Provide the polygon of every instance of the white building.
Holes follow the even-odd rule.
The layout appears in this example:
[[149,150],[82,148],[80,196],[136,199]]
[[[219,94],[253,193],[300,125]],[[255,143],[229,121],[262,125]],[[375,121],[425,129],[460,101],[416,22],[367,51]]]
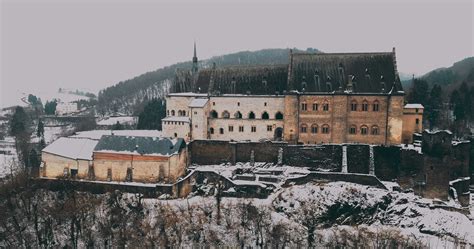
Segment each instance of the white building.
[[256,141],[269,139],[271,140],[281,138],[283,129],[284,96],[278,95],[253,95],[227,94],[215,96],[208,96],[207,94],[189,93],[173,93],[168,95],[166,99],[167,105],[167,117],[162,120],[162,123],[164,136],[171,137],[181,137],[188,141],[193,139],[242,140]]
[[58,102],[56,108],[56,115],[65,115],[77,112],[78,110],[78,104],[74,102],[66,102],[68,103],[62,102]]

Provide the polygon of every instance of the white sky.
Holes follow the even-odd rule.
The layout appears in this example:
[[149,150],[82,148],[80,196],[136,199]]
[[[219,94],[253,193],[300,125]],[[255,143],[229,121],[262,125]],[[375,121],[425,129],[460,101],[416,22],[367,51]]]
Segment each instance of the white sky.
[[197,41],[199,59],[204,59],[212,56],[245,50],[293,47],[301,48],[314,47],[326,52],[391,51],[392,47],[396,47],[399,72],[421,74],[438,67],[450,66],[454,62],[474,55],[473,0],[379,0],[351,1],[347,0],[293,1],[248,0],[240,1],[227,0],[203,1],[105,1],[78,1],[68,0],[46,1],[1,0],[1,63],[0,106],[11,103],[17,91],[37,91],[41,89],[74,88],[90,89],[95,91],[146,72],[174,63],[191,59],[193,39]]

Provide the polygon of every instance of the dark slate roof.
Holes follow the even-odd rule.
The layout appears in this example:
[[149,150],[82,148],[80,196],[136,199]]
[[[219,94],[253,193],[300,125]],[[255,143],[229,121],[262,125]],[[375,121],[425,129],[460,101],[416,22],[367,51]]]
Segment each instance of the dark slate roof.
[[166,138],[150,137],[128,136],[105,135],[101,137],[98,143],[94,149],[95,152],[108,152],[130,154],[153,155],[169,155],[173,154],[178,153],[186,146],[184,140],[181,138],[172,139]]
[[[395,52],[387,52],[385,53],[297,53],[290,54],[290,68],[289,85],[292,90],[301,90],[306,84],[305,91],[310,92],[325,92],[336,91],[340,89],[345,90],[349,81],[349,77],[353,77],[353,81],[355,86],[354,92],[369,93],[374,93],[389,92],[393,86],[395,91],[402,91],[402,87],[396,69]],[[316,81],[319,75],[319,87]]]
[[[383,93],[403,91],[396,67],[395,52],[363,53],[290,53],[289,65],[232,66],[200,69],[198,73],[194,74],[190,71],[177,71],[171,92],[196,92],[214,94],[245,94],[249,93],[253,95],[274,95],[277,91],[281,93],[293,90],[302,91],[304,86],[305,92],[329,92],[346,90],[350,78],[354,84],[353,92],[360,93]],[[319,77],[319,86],[317,83]]]
[[178,72],[176,78],[174,92],[184,92],[188,91],[215,94],[217,93],[224,94],[251,94],[258,95],[275,94],[277,91],[281,93],[287,88],[288,70],[288,65],[260,65],[256,66],[237,66],[201,69],[195,79],[190,73],[182,72]]

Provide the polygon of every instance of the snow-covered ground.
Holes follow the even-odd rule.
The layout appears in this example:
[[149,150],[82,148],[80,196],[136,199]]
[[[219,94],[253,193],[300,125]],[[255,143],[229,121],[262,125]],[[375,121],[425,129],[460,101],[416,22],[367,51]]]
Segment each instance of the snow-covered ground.
[[[463,214],[456,212],[435,208],[431,205],[432,200],[419,197],[411,193],[402,193],[345,182],[334,182],[330,183],[311,183],[282,189],[272,194],[266,199],[253,199],[223,198],[222,205],[235,205],[243,201],[250,201],[256,206],[270,208],[273,217],[280,217],[272,222],[276,223],[282,219],[292,222],[294,226],[302,226],[303,221],[317,216],[319,226],[317,230],[321,237],[331,235],[341,228],[347,229],[350,233],[362,227],[372,231],[377,231],[389,229],[398,231],[405,236],[421,240],[428,248],[452,248],[459,243],[465,243],[474,245],[474,226],[472,221]],[[147,205],[154,205],[158,202],[164,202],[176,207],[183,207],[187,205],[215,205],[215,197],[194,197],[187,199],[183,199],[162,201],[153,199],[146,200]]]

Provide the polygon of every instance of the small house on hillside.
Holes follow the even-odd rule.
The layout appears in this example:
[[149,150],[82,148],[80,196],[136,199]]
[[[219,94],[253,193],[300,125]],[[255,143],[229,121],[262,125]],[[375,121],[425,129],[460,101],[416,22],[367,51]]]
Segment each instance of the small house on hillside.
[[62,177],[85,178],[89,177],[89,169],[93,166],[92,155],[93,151],[98,142],[97,140],[82,138],[78,138],[62,137],[50,144],[42,150],[42,161],[43,161],[40,174],[43,177],[53,178]]
[[163,182],[164,183],[172,183],[185,173],[187,162],[186,144],[184,140],[180,138],[174,139],[151,137],[127,136],[103,135],[93,152],[94,174],[96,180],[109,181],[123,181],[151,183]]

